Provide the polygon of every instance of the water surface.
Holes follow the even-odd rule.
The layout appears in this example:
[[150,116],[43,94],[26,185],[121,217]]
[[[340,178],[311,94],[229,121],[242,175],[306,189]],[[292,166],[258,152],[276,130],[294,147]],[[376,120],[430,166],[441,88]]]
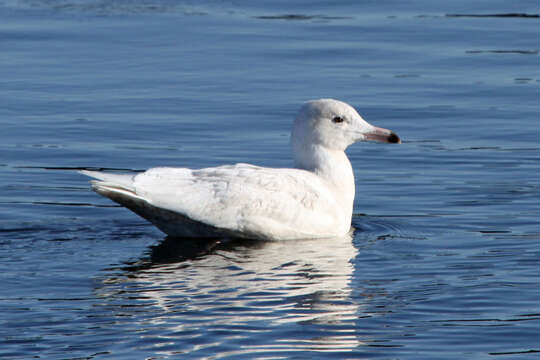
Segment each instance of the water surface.
[[[317,4],[298,0],[261,5],[242,1],[78,1],[0,0],[1,75],[0,99],[0,280],[0,356],[5,359],[324,358],[441,359],[534,358],[540,350],[540,271],[540,148],[536,134],[540,133],[539,7],[532,1],[378,2]],[[292,120],[302,101],[329,96],[352,103],[370,123],[395,130],[405,142],[400,145],[356,144],[348,152],[356,172],[357,192],[352,236],[340,239],[278,243],[215,240],[202,242],[171,240],[140,218],[89,191],[87,179],[74,170],[82,168],[140,170],[155,166],[203,167],[238,162],[277,167],[291,166],[287,137]]]

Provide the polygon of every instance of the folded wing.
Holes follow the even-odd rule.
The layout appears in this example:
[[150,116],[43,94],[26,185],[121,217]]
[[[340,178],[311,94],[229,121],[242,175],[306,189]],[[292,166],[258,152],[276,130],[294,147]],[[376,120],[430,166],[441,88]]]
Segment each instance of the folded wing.
[[[323,180],[310,172],[297,169],[279,169],[259,167],[245,164],[194,170],[183,168],[154,168],[138,175],[122,175],[88,172],[84,173],[100,180],[93,182],[94,190],[126,206],[156,224],[156,219],[150,219],[145,209],[138,211],[137,207],[151,206],[151,217],[160,212],[178,214],[183,221],[178,225],[186,227],[186,234],[193,234],[193,226],[202,226],[201,231],[207,231],[206,227],[224,230],[228,234],[249,237],[269,239],[306,238],[334,236],[343,231],[340,227],[342,212]],[[169,230],[161,228],[170,235]],[[170,225],[171,219],[165,221]]]

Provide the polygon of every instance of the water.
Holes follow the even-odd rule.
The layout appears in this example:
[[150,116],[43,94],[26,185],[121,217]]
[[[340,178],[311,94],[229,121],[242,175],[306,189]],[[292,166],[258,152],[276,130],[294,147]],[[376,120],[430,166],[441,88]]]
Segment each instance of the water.
[[[383,1],[316,3],[297,0],[263,5],[245,1],[156,1],[0,0],[0,125],[0,325],[0,356],[4,359],[326,358],[439,359],[535,358],[540,350],[540,222],[540,120],[540,29],[536,1],[416,2]],[[275,243],[240,241],[180,241],[168,238],[138,217],[89,191],[87,179],[74,171],[78,168],[143,169],[158,165],[201,167],[240,162],[279,167],[290,165],[288,135],[292,118],[303,100],[331,96],[353,104],[369,122],[395,130],[405,142],[401,145],[356,144],[348,152],[356,172],[357,194],[353,224],[357,231],[342,240]]]

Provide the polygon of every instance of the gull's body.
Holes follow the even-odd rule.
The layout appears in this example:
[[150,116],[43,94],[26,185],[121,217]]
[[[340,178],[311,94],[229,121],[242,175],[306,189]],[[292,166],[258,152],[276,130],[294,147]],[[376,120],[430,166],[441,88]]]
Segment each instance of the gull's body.
[[92,182],[94,190],[130,209],[148,220],[169,236],[178,237],[237,237],[276,240],[301,239],[343,236],[350,230],[355,190],[353,170],[344,151],[348,145],[360,140],[375,140],[389,142],[399,142],[399,138],[389,130],[375,127],[364,121],[352,107],[336,100],[323,99],[309,102],[304,105],[295,121],[291,137],[296,168],[270,168],[241,164],[194,170],[185,168],[154,168],[136,175],[110,174],[101,172],[83,171],[86,175],[99,179]]

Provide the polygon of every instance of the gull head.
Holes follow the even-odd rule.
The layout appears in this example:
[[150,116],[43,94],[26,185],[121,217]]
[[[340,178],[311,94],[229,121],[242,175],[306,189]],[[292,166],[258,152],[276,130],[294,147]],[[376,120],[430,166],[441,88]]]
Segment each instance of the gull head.
[[306,102],[302,107],[294,123],[291,137],[291,141],[294,147],[295,153],[299,151],[316,146],[321,146],[329,150],[338,151],[343,151],[350,145],[358,141],[376,141],[388,143],[401,143],[400,139],[395,133],[390,130],[374,126],[365,121],[352,106],[340,101],[332,99],[320,99]]

